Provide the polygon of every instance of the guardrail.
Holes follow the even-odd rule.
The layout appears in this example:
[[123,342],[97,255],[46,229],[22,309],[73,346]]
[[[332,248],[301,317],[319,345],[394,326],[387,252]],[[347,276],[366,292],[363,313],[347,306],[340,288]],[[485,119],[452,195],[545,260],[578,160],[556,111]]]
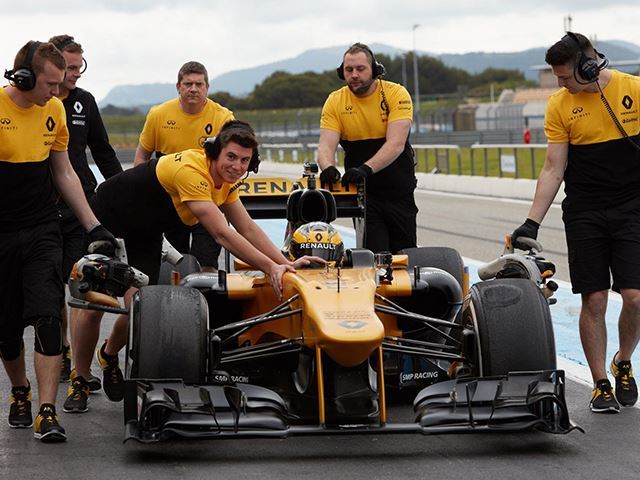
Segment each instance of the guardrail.
[[[489,176],[491,163],[497,165],[498,177],[512,176],[515,178],[530,178],[535,179],[544,161],[544,157],[546,153],[547,144],[475,144],[471,146],[470,175],[476,175],[476,159],[482,151],[483,167],[483,176]],[[526,174],[523,169],[528,166]]]
[[[449,174],[495,177],[507,177],[536,179],[544,161],[547,144],[499,144],[474,144],[469,147],[447,144],[413,144],[416,156],[416,171]],[[291,163],[317,162],[317,143],[262,143],[260,147],[262,158],[269,161]],[[340,147],[337,153],[337,164],[343,166],[344,153]]]

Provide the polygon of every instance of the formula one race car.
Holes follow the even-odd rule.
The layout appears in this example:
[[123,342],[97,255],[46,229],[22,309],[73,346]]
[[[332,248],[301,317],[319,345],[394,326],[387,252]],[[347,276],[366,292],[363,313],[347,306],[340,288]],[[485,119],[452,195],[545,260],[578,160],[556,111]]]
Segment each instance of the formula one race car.
[[[564,372],[556,369],[555,345],[547,297],[552,290],[547,283],[555,268],[532,250],[526,255],[511,254],[502,262],[491,264],[482,272],[490,279],[467,288],[468,278],[461,257],[454,249],[442,247],[411,248],[398,255],[376,254],[356,246],[330,258],[332,262],[321,268],[300,269],[284,276],[284,301],[279,301],[264,274],[239,261],[216,273],[194,273],[183,278],[180,286],[162,285],[142,287],[132,301],[125,373],[125,413],[126,439],[151,442],[177,437],[274,437],[334,433],[430,433],[538,430],[564,434],[576,428],[569,419],[564,394]],[[284,250],[318,254],[340,250],[340,239],[322,227],[341,217],[352,217],[360,234],[365,203],[362,186],[316,188],[315,174],[310,167],[299,181],[257,178],[244,184],[241,198],[254,218],[287,218]],[[411,420],[396,423],[389,411],[407,403],[412,406]]]

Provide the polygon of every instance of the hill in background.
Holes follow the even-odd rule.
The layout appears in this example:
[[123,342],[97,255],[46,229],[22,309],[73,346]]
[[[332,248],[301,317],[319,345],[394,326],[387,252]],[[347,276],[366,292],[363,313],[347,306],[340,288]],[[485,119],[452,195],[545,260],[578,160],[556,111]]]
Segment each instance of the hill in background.
[[[210,92],[219,91],[226,91],[235,96],[244,96],[251,92],[254,87],[274,72],[280,70],[295,74],[308,71],[321,72],[336,68],[342,55],[349,46],[345,45],[325,48],[308,50],[295,57],[267,64],[225,73],[211,79]],[[446,66],[460,68],[474,74],[480,73],[487,68],[516,69],[522,71],[527,79],[536,80],[537,72],[531,66],[544,64],[544,56],[546,48],[540,47],[517,52],[502,53],[476,52],[461,54],[443,54],[439,55],[425,52],[417,52],[421,55],[429,55],[440,59]],[[109,104],[119,107],[136,107],[146,111],[150,106],[167,100],[176,96],[175,83],[154,83],[152,84],[128,85],[115,86],[99,104],[101,108]],[[638,58],[640,54],[640,46],[626,41],[614,41],[598,42],[597,48],[606,54],[610,60],[626,60]],[[402,55],[406,50],[383,44],[373,43],[371,47],[374,52],[391,56]]]

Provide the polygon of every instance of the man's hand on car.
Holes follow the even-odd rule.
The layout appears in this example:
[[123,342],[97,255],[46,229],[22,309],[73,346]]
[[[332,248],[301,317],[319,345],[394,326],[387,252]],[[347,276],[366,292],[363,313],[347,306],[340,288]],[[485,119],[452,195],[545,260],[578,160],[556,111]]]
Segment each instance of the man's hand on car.
[[342,177],[342,182],[343,186],[347,186],[351,183],[358,183],[373,174],[373,169],[366,164],[364,164],[358,167],[348,169]]
[[341,177],[341,173],[335,166],[331,165],[323,170],[320,174],[320,179],[321,183],[325,184],[329,183],[332,184],[339,181]]
[[527,250],[527,246],[522,244],[518,242],[518,237],[528,237],[536,241],[540,224],[533,220],[528,217],[523,224],[514,230],[511,236],[511,244],[514,248],[518,248],[523,250]]

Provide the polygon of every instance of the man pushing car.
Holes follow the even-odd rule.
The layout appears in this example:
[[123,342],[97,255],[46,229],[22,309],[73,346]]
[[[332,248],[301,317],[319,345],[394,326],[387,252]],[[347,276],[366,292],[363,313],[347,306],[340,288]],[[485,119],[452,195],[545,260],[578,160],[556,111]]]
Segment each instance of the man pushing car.
[[[93,204],[96,214],[102,223],[125,240],[129,264],[147,274],[151,284],[157,283],[160,266],[163,232],[182,224],[191,225],[201,223],[217,242],[237,257],[267,274],[276,294],[281,297],[283,275],[311,262],[325,262],[317,257],[303,257],[291,263],[269,239],[265,233],[251,218],[239,199],[238,188],[248,171],[257,172],[259,163],[258,143],[253,130],[247,123],[235,120],[226,123],[215,138],[206,141],[204,150],[188,150],[165,156],[137,166],[107,180],[98,188]],[[76,329],[83,352],[77,352],[76,380],[77,395],[70,395],[64,411],[80,413],[87,411],[88,390],[85,385],[99,333],[101,312],[85,311]],[[118,352],[127,342],[128,316],[121,315],[115,322],[111,335],[98,351],[98,359],[103,370],[103,387],[110,401],[120,401],[123,397],[123,376],[118,364]],[[129,304],[134,289],[130,289],[125,296],[125,304]]]

